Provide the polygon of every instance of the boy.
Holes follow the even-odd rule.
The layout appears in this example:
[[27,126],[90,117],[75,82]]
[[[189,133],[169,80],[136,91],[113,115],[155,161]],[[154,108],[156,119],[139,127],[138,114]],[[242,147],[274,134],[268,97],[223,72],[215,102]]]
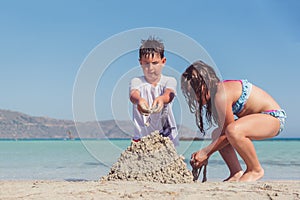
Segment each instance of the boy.
[[130,100],[133,104],[133,120],[135,127],[135,131],[133,141],[137,141],[142,137],[147,135],[156,130],[158,130],[162,135],[171,139],[176,146],[178,143],[178,134],[175,119],[172,110],[172,101],[176,94],[176,90],[177,82],[175,78],[162,75],[162,70],[166,62],[166,58],[164,56],[164,46],[161,41],[150,36],[148,40],[143,40],[139,50],[139,62],[142,68],[144,76],[136,77],[131,80],[130,91]]

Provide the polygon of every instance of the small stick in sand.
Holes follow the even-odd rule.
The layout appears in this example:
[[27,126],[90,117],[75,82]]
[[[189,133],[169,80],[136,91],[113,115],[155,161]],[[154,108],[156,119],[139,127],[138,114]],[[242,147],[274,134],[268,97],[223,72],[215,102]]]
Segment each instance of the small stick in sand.
[[202,167],[204,166],[203,174],[203,177],[202,182],[206,182],[207,180],[207,164],[206,164],[204,165],[203,164],[200,168],[196,169],[198,168],[193,168],[192,173],[194,178],[193,181],[197,181],[201,171]]

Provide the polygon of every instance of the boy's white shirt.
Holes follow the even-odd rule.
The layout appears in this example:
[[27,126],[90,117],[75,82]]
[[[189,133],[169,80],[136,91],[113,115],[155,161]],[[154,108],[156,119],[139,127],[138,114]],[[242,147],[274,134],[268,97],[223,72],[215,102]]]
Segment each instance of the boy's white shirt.
[[[160,113],[154,113],[149,116],[145,116],[140,113],[137,108],[136,104],[133,105],[133,121],[135,126],[134,135],[133,139],[138,139],[149,134],[157,129],[158,131],[162,130],[162,113],[164,113],[167,115],[167,118],[172,129],[172,131],[169,136],[172,141],[176,146],[178,143],[178,133],[175,119],[173,114],[172,107],[172,101],[164,106],[163,111]],[[160,81],[158,82],[156,86],[152,86],[151,84],[146,81],[145,76],[136,77],[131,80],[130,91],[135,89],[139,91],[142,98],[146,99],[150,107],[151,106],[155,98],[163,94],[166,88],[172,89],[176,96],[176,91],[177,83],[176,79],[172,77],[161,75]],[[145,125],[149,117],[151,118],[150,127]]]

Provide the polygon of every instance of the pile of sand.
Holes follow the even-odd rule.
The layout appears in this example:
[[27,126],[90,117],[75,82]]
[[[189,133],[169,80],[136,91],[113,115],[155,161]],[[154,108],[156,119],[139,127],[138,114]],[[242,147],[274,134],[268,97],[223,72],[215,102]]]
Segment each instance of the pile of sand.
[[162,137],[158,132],[154,132],[149,135],[144,137],[138,142],[132,142],[130,146],[123,152],[118,160],[112,167],[108,175],[103,177],[102,176],[102,180],[113,180],[144,181],[166,183],[189,183],[193,182],[193,177],[192,172],[188,170],[183,157],[178,155],[174,146],[171,140],[167,137]]

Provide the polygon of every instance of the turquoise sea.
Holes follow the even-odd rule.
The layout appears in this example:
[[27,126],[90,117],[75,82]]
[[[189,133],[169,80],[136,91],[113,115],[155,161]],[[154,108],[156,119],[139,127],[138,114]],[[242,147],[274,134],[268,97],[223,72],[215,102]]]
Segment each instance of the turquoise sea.
[[[116,162],[120,155],[130,144],[131,140],[117,140],[112,140],[0,140],[0,180],[66,180],[70,181],[89,180],[97,180],[108,173],[112,164]],[[300,139],[272,139],[274,140],[255,141],[254,144],[256,148],[258,156],[265,171],[265,175],[263,180],[300,180]],[[209,159],[208,172],[208,180],[217,181],[225,179],[228,175],[228,169],[217,152]],[[185,157],[185,162],[188,163],[191,153],[208,144],[211,141],[180,141],[180,145],[177,149],[177,152]],[[187,164],[189,169],[191,169],[189,164]],[[242,165],[245,170],[245,164]]]

